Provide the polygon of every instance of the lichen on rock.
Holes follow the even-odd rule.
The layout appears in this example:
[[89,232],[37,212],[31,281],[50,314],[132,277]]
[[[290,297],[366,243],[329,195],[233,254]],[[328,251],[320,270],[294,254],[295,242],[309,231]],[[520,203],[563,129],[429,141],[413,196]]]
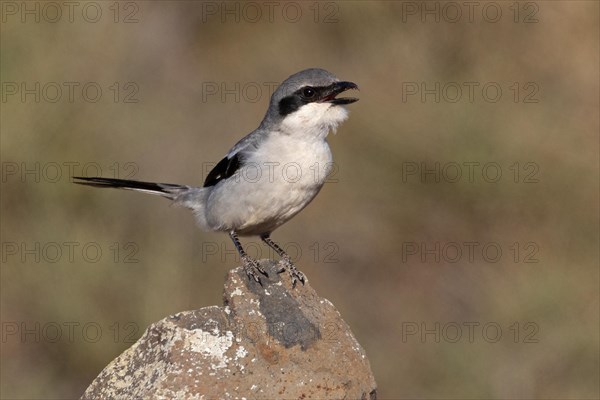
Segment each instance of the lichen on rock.
[[243,399],[304,398],[337,399],[341,398],[376,399],[376,385],[366,354],[331,302],[318,296],[308,283],[292,288],[286,275],[279,276],[277,262],[264,260],[260,263],[270,276],[263,279],[262,286],[246,277],[242,267],[229,271],[224,290],[224,305],[177,313],[151,325],[137,342],[109,364],[83,393],[82,399],[109,399],[122,398]]

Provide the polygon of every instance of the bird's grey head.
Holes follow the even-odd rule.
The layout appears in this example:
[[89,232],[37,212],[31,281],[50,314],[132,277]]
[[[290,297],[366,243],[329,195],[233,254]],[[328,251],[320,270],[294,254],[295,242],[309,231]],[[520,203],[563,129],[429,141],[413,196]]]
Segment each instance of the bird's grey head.
[[317,68],[310,68],[289,76],[276,90],[271,97],[269,108],[261,126],[265,128],[276,128],[286,134],[304,134],[321,136],[326,135],[331,129],[335,130],[339,124],[347,118],[349,112],[342,106],[359,100],[355,98],[337,98],[336,96],[349,89],[359,89],[355,83],[346,81],[340,81],[336,76],[325,70]]

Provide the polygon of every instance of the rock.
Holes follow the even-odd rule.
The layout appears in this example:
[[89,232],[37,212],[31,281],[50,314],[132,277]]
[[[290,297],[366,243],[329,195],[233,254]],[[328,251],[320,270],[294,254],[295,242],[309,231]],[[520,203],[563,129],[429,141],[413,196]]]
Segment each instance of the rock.
[[293,399],[376,399],[376,384],[365,353],[331,302],[318,296],[308,283],[292,288],[288,273],[277,274],[277,262],[264,260],[260,262],[270,276],[262,278],[263,286],[248,279],[241,266],[229,272],[224,290],[224,307],[215,306],[175,314],[151,325],[137,342],[109,364],[86,390],[82,399],[147,399],[154,398],[177,399]]

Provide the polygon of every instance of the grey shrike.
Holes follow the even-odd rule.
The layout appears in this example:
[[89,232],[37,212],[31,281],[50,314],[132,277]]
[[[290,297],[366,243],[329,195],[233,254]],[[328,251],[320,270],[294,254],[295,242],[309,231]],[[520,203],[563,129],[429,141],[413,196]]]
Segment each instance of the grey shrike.
[[74,177],[74,183],[98,187],[109,187],[133,190],[162,196],[193,211],[201,228],[207,231],[227,231],[243,261],[244,268],[249,278],[261,283],[257,272],[267,275],[258,262],[247,255],[237,236],[258,236],[281,257],[281,272],[288,270],[294,287],[298,280],[304,284],[305,276],[293,264],[289,256],[270,237],[271,233],[294,216],[310,203],[322,187],[332,167],[332,155],[326,139],[327,135],[349,116],[344,106],[359,100],[355,98],[336,98],[341,93],[350,89],[359,89],[355,83],[340,80],[326,70],[314,68],[301,71],[287,78],[272,94],[267,112],[258,128],[240,140],[212,170],[206,178],[203,187],[96,177]]

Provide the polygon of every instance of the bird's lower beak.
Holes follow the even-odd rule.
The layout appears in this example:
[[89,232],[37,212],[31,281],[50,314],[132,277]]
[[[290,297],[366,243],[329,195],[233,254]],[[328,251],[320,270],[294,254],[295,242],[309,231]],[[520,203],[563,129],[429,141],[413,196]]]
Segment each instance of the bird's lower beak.
[[345,98],[336,98],[337,95],[350,89],[359,90],[358,86],[355,83],[346,81],[341,81],[333,84],[328,87],[323,94],[323,96],[320,102],[328,102],[337,105],[349,104],[357,101],[360,99],[351,97]]

